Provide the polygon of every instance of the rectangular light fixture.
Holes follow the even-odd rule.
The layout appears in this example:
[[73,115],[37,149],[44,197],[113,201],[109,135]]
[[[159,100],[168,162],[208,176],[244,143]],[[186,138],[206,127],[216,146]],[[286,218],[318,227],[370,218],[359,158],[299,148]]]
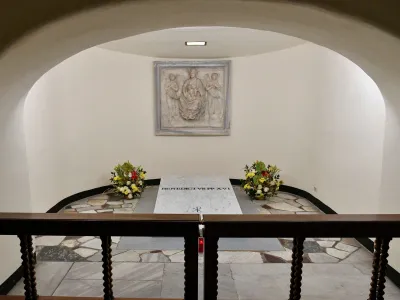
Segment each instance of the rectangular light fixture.
[[207,42],[205,41],[186,41],[185,44],[187,46],[206,46],[207,44]]

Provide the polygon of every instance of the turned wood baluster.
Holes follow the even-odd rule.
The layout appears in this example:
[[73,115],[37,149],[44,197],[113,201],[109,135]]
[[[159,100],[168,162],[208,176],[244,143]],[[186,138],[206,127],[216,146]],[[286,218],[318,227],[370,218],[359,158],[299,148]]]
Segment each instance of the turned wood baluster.
[[38,298],[36,284],[35,262],[34,256],[32,236],[28,234],[27,239],[28,254],[29,266],[29,270],[31,289],[32,295],[32,299],[35,300]]
[[379,300],[383,300],[385,292],[384,293],[386,278],[385,280],[387,265],[388,265],[388,261],[387,259],[389,255],[388,252],[389,248],[389,244],[391,240],[391,238],[383,238],[382,241],[381,248],[380,252],[381,252],[380,256],[379,269],[378,281],[377,286],[376,299]]
[[379,270],[380,258],[381,254],[382,238],[377,237],[374,244],[374,251],[372,267],[372,274],[370,288],[369,300],[376,300]]
[[204,262],[205,260],[204,269],[204,299],[209,300],[217,300],[218,290],[218,243],[219,237],[207,237],[205,234],[204,241]]
[[38,298],[36,288],[36,282],[34,269],[33,252],[32,241],[32,237],[27,235],[19,235],[18,237],[20,240],[20,248],[22,263],[24,282],[25,298],[28,300],[35,300]]
[[184,300],[198,300],[198,235],[191,235],[184,237]]
[[111,246],[112,242],[110,236],[101,236],[102,246],[103,275],[104,297],[105,300],[110,300],[114,299],[113,292],[112,277],[112,273]]
[[303,237],[296,237],[293,241],[292,257],[291,278],[290,291],[289,300],[299,300],[301,297],[302,272],[303,260],[303,250],[305,238]]

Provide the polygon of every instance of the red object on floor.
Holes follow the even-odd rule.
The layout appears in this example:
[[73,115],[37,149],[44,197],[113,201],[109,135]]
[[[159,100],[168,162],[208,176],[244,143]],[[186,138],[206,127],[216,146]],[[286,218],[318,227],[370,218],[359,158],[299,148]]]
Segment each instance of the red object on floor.
[[199,253],[203,253],[204,249],[204,241],[203,237],[199,237],[198,248]]

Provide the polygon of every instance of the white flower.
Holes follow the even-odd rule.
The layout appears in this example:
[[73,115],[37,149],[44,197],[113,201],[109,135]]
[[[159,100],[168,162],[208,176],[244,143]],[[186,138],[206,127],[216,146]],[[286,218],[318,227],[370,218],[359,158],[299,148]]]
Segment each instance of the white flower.
[[275,184],[275,181],[271,181],[270,184],[272,186],[276,185]]
[[129,194],[128,197],[128,199],[132,199],[133,198],[132,194]]
[[141,184],[144,182],[140,181],[138,183],[139,185],[143,185]]
[[260,190],[262,189],[262,185],[258,185],[257,189]]
[[121,187],[119,187],[118,190],[122,192],[123,191],[125,190]]
[[127,181],[126,184],[127,185],[131,185],[131,181]]
[[261,194],[263,192],[261,190],[257,190],[256,194]]
[[269,190],[268,186],[267,188],[266,186],[264,189],[264,192],[268,192]]
[[251,169],[250,171],[251,173],[255,173],[255,169]]
[[130,173],[128,173],[128,177],[131,178],[132,176],[132,174]]

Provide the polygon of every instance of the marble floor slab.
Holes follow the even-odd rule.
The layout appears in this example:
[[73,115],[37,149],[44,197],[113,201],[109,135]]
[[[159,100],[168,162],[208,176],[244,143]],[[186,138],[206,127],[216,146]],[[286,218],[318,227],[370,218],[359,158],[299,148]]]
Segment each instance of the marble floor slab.
[[[38,262],[35,268],[36,272],[37,286],[38,294],[44,296],[51,296],[55,291],[67,273],[70,269],[74,263],[68,262]],[[24,294],[24,288],[23,279],[17,283],[17,285],[10,291],[9,295],[20,295]]]
[[[184,243],[183,238],[146,237],[122,237],[117,249],[124,250],[167,250],[184,249]],[[274,238],[221,238],[219,241],[219,250],[232,251],[275,251],[284,250],[284,249],[278,239]]]
[[161,178],[161,181],[157,197],[154,213],[191,213],[214,214],[243,214],[234,191],[228,177],[210,176],[169,176]]

